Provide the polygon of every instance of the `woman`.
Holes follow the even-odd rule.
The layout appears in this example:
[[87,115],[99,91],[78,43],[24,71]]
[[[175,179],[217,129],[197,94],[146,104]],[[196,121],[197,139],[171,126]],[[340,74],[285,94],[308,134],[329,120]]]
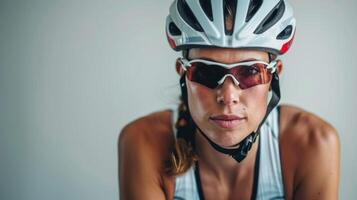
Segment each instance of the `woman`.
[[183,53],[183,57],[176,60],[176,69],[180,77],[180,84],[182,95],[182,102],[178,110],[157,112],[141,118],[127,125],[121,132],[119,142],[119,161],[120,193],[121,199],[311,199],[337,199],[339,178],[339,140],[335,129],[316,115],[295,107],[286,105],[277,106],[280,97],[279,80],[283,66],[277,56],[285,53],[289,48],[295,34],[295,21],[290,4],[285,0],[189,0],[175,0],[171,6],[166,25],[167,38],[172,48]]

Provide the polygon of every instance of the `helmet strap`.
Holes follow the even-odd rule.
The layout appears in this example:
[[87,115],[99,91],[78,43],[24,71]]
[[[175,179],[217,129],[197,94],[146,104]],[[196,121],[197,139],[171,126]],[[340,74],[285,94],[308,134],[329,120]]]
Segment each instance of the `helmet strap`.
[[186,49],[182,50],[182,57],[188,59],[188,57],[189,49]]

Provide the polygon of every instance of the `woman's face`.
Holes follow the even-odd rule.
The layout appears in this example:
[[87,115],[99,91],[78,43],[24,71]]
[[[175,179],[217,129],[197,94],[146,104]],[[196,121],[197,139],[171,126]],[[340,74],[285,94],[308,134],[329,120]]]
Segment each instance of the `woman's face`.
[[[263,84],[242,90],[239,86],[235,85],[231,77],[227,77],[221,85],[214,89],[211,89],[200,84],[190,81],[186,77],[188,100],[191,116],[198,126],[210,139],[219,144],[225,146],[231,146],[237,144],[253,131],[255,131],[265,114],[267,106],[267,101],[270,84]],[[269,58],[267,52],[249,50],[227,49],[197,49],[189,50],[189,59],[207,59],[222,63],[230,64],[254,59],[269,62]]]

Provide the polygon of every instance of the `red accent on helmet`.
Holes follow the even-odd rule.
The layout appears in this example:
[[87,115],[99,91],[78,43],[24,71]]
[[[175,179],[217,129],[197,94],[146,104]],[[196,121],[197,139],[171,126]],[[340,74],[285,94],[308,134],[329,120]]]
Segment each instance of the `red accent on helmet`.
[[281,54],[283,54],[287,52],[291,45],[293,41],[295,35],[295,31],[294,34],[290,40],[283,45],[280,51]]
[[171,48],[176,49],[176,45],[174,40],[167,34],[169,33],[166,33],[167,39],[171,47]]

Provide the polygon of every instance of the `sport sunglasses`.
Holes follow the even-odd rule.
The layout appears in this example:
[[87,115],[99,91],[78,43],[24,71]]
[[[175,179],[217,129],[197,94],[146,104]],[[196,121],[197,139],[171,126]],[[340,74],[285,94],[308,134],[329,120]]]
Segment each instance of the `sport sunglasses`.
[[269,83],[272,78],[272,74],[276,71],[276,67],[277,61],[275,60],[269,63],[262,61],[256,60],[252,61],[248,61],[231,64],[225,64],[211,61],[207,60],[199,59],[188,60],[184,58],[180,58],[178,59],[186,73],[188,80],[201,84],[209,88],[213,89],[222,84],[227,77],[231,77],[235,84],[242,89],[246,89],[257,85]]

